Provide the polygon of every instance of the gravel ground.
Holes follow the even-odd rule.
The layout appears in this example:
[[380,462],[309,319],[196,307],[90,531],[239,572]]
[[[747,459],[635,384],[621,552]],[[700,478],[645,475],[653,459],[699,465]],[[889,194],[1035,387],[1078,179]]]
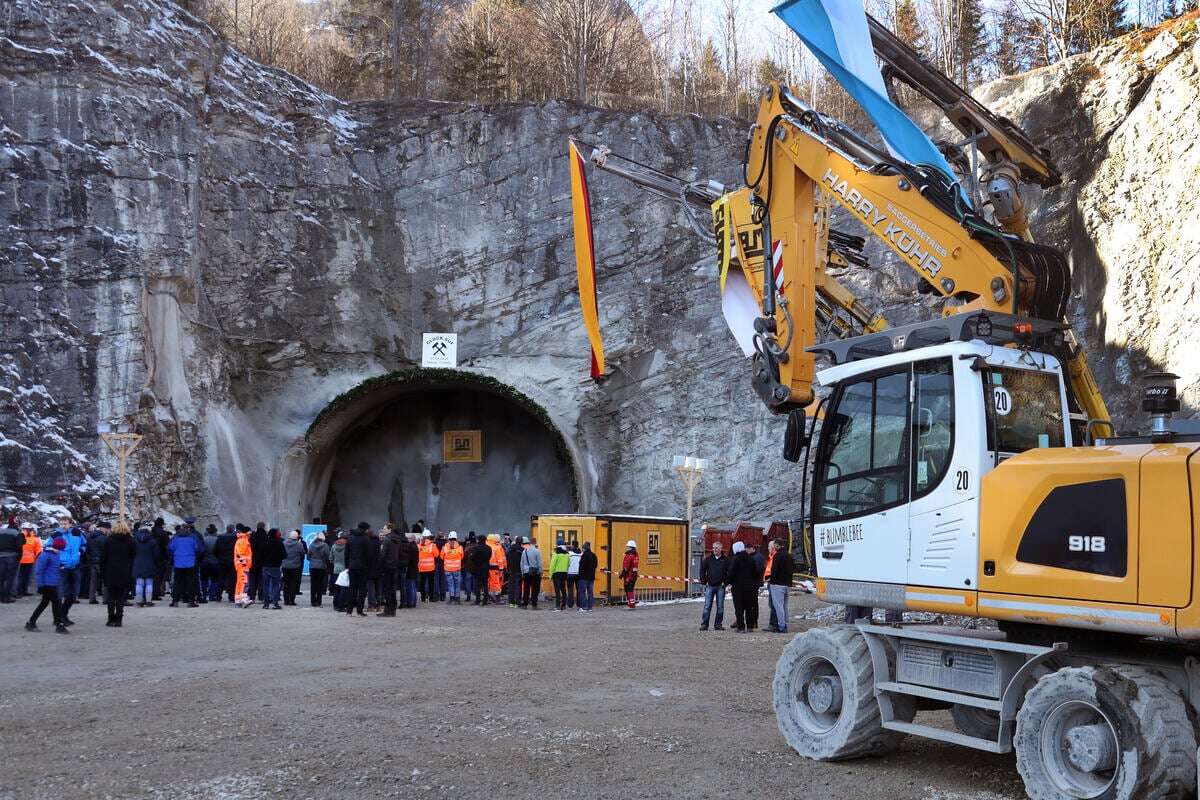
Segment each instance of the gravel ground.
[[[825,765],[804,760],[788,749],[776,729],[769,687],[784,635],[697,631],[699,607],[691,602],[636,609],[599,608],[591,615],[437,604],[401,614],[397,619],[352,618],[304,605],[275,612],[211,604],[197,609],[127,609],[125,628],[107,629],[103,606],[77,605],[71,636],[54,635],[47,618],[37,635],[21,631],[33,601],[0,607],[0,667],[7,678],[0,696],[3,766],[0,770],[0,798],[459,798],[572,798],[857,797],[989,800],[1024,797],[1012,758],[909,738],[897,753],[882,759]],[[805,595],[793,600],[794,630],[820,623],[800,618],[822,605]]]

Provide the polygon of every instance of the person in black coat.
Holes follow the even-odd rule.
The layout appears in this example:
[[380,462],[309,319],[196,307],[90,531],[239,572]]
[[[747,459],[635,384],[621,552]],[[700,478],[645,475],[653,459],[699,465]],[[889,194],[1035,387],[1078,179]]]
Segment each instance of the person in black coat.
[[155,579],[152,596],[152,600],[161,600],[165,588],[167,577],[171,569],[170,563],[167,557],[167,550],[171,535],[166,531],[164,519],[160,517],[155,519],[154,525],[150,532],[159,549]]
[[221,593],[227,593],[231,604],[235,599],[234,595],[236,576],[233,559],[237,536],[233,525],[228,525],[223,533],[219,534],[213,547],[213,554],[216,558],[218,570],[219,591],[216,599],[219,600]]
[[283,542],[281,530],[273,528],[269,531],[267,541],[261,547],[259,559],[261,574],[260,596],[263,610],[271,609],[282,610],[279,603],[282,577],[282,565],[286,557],[286,549]]
[[762,574],[753,558],[747,551],[743,542],[735,542],[733,546],[734,555],[728,568],[725,581],[730,588],[735,610],[736,622],[735,628],[739,632],[753,631],[757,628],[758,618],[758,590],[761,585]]
[[356,613],[360,616],[365,616],[364,608],[367,597],[367,582],[378,557],[378,541],[372,542],[368,534],[370,527],[367,522],[360,522],[356,530],[351,532],[346,545],[346,564],[350,579],[349,601],[345,609],[347,614]]
[[402,576],[400,583],[403,589],[402,595],[403,601],[399,606],[403,608],[416,608],[418,593],[417,589],[419,558],[419,551],[416,539],[418,532],[414,525],[414,531],[406,535],[402,548],[399,572]]
[[129,525],[122,521],[114,527],[111,534],[106,537],[101,549],[99,573],[105,587],[104,595],[107,603],[109,627],[122,627],[123,609],[132,581],[134,563],[137,549],[131,536]]
[[262,568],[265,549],[270,540],[270,536],[267,530],[266,523],[259,521],[255,530],[249,536],[251,551],[251,567],[249,573],[247,592],[251,601],[261,594],[262,586]]
[[788,551],[784,548],[779,540],[772,540],[769,545],[771,571],[768,581],[768,596],[773,624],[766,629],[775,632],[786,633],[788,625],[788,597],[795,571],[794,560]]
[[487,591],[487,583],[492,555],[492,550],[485,540],[480,540],[467,551],[466,557],[468,565],[474,579],[475,603],[477,605],[486,605],[489,599],[489,595]]
[[506,552],[507,575],[506,577],[510,606],[517,606],[521,600],[521,570],[520,565],[523,547],[519,536],[511,543]]

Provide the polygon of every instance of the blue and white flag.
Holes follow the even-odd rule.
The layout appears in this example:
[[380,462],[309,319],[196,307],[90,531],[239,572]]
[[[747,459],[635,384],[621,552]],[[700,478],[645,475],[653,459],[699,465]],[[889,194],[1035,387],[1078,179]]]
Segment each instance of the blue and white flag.
[[937,167],[952,181],[956,179],[947,161],[930,139],[888,96],[874,53],[865,12],[860,0],[786,0],[772,9],[802,40],[812,53],[858,103],[876,124],[892,154],[911,164]]

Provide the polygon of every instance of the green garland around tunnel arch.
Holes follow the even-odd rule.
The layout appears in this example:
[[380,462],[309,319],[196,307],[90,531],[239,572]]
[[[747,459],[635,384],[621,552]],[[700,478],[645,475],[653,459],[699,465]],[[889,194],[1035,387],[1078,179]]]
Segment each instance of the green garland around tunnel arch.
[[478,388],[505,398],[532,414],[552,434],[556,455],[568,468],[572,501],[577,511],[580,507],[580,496],[575,463],[563,435],[544,408],[530,397],[507,384],[493,377],[454,369],[413,367],[394,371],[367,379],[353,388],[334,397],[308,426],[305,435],[306,441],[321,422],[356,400],[386,386],[411,384],[415,386],[427,384],[455,384]]

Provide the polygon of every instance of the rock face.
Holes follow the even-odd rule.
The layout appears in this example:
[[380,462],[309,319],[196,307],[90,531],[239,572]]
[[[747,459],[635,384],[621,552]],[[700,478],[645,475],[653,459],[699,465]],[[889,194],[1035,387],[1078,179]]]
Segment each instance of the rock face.
[[[542,423],[539,476],[522,478],[541,502],[609,512],[682,513],[682,491],[669,468],[673,454],[696,454],[714,462],[698,493],[697,520],[799,516],[798,473],[778,459],[782,422],[763,411],[749,388],[749,367],[723,326],[709,249],[694,237],[676,209],[611,176],[592,177],[602,308],[612,378],[597,386],[587,378],[587,346],[578,322],[565,150],[570,133],[601,142],[664,170],[738,182],[744,127],[735,121],[610,112],[558,103],[480,108],[422,102],[400,105],[340,102],[228,48],[207,28],[166,0],[12,1],[0,7],[0,479],[7,504],[48,512],[62,502],[81,515],[112,504],[116,466],[96,437],[97,422],[122,418],[147,437],[132,460],[131,488],[136,512],[194,513],[205,522],[264,519],[282,526],[319,514],[370,437],[366,429],[388,415],[412,416],[404,425],[438,433],[436,392],[455,384],[454,376],[385,378],[418,364],[422,331],[457,331],[461,372],[490,381],[481,403],[505,403],[510,389]],[[1030,199],[1040,240],[1070,247],[1078,291],[1072,308],[1111,406],[1124,426],[1137,420],[1135,375],[1165,365],[1184,375],[1185,403],[1200,406],[1200,351],[1190,343],[1197,321],[1197,199],[1188,188],[1200,174],[1195,31],[1180,26],[1146,42],[1126,43],[982,89],[984,100],[1043,138],[1068,177],[1063,186]],[[902,322],[923,307],[909,280],[888,266],[851,277],[872,304]],[[484,529],[513,524],[523,500],[492,520],[485,505],[457,520],[441,500],[439,526]],[[405,475],[402,505],[433,496],[432,453]],[[380,521],[395,497],[341,508]],[[378,439],[384,449],[404,446],[398,435]]]

